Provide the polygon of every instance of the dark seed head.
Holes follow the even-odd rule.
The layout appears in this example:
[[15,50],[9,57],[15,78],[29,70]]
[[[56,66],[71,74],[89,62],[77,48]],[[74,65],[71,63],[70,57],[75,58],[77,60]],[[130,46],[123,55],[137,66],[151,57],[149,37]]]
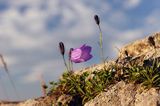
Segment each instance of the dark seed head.
[[100,20],[97,14],[96,16],[95,14],[94,18],[97,25],[101,24],[100,23]]
[[69,61],[71,58],[71,54],[73,50],[73,48],[70,48],[69,55]]
[[148,41],[150,45],[155,47],[155,42],[153,37],[151,36],[149,36]]
[[62,55],[64,56],[65,50],[65,48],[63,42],[60,42],[59,44],[59,48]]
[[128,52],[129,51],[125,50],[125,54],[128,58]]
[[43,88],[46,89],[49,87],[46,85],[42,85]]

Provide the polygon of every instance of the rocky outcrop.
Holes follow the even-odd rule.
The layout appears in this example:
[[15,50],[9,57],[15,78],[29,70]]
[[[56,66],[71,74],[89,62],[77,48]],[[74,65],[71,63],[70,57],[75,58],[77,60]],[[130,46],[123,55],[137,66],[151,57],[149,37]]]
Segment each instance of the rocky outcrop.
[[156,49],[160,48],[160,33],[156,33],[154,34],[153,34],[143,39],[139,40],[136,41],[129,44],[128,44],[120,49],[118,58],[120,59],[124,59],[126,56],[127,55],[131,57],[136,57],[146,54],[150,53],[148,52],[152,53],[150,52],[154,53],[155,49]]
[[[160,94],[159,90],[155,88],[147,89],[142,89],[144,88],[137,85],[132,84],[128,84],[122,81],[120,82],[119,82],[108,89],[107,88],[107,92],[102,92],[92,100],[86,103],[85,106],[159,106],[160,104]],[[160,60],[160,33],[156,33],[152,35],[141,40],[138,40],[134,42],[127,45],[120,49],[119,55],[117,61],[116,59],[116,64],[123,66],[129,66],[132,64],[142,65],[149,64],[146,62],[152,61],[155,59]]]
[[148,89],[150,90],[145,90],[141,87],[140,86],[136,86],[133,84],[128,84],[122,81],[113,86],[108,89],[107,92],[102,92],[92,100],[86,103],[85,106],[158,106],[160,102],[160,95],[158,91],[154,88]]
[[[136,85],[132,83],[127,83],[123,81],[121,81],[117,83],[113,85],[112,85],[103,92],[99,94],[93,99],[86,103],[85,106],[156,106],[160,105],[160,94],[159,90],[155,88],[147,89],[143,89],[140,85]],[[142,66],[147,64],[151,61],[155,59],[156,59],[160,60],[160,33],[156,33],[154,34],[141,40],[138,40],[134,42],[127,45],[120,49],[118,57],[115,61],[110,61],[106,62],[105,65],[107,69],[112,65],[116,65],[124,67],[125,66],[129,67],[134,64],[142,65]],[[65,102],[64,104],[72,99],[70,96],[66,95],[62,95],[57,98],[54,94],[53,96],[49,96],[43,97],[36,99],[30,99],[25,101],[19,102],[0,102],[0,106],[50,106],[55,103],[55,97],[57,101],[61,101],[61,103]],[[80,75],[85,72],[92,72],[92,71],[97,69],[99,70],[103,68],[104,64],[99,64],[81,70],[74,73]]]
[[154,34],[149,36],[143,39],[139,40],[138,40],[127,45],[120,49],[118,59],[116,61],[119,63],[123,63],[121,64],[125,65],[125,63],[131,63],[136,64],[143,65],[144,60],[148,60],[152,59],[159,58],[160,54],[160,33],[156,33]]

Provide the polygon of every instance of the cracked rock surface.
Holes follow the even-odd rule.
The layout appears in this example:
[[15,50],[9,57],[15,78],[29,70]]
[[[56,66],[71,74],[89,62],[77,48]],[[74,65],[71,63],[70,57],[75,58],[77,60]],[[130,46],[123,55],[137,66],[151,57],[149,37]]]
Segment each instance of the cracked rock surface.
[[102,92],[97,96],[93,99],[85,104],[85,106],[158,106],[160,101],[160,96],[158,91],[154,88],[148,89],[150,90],[145,90],[142,88],[133,84],[126,84],[126,83],[122,81],[120,82],[119,82],[108,90],[107,92]]

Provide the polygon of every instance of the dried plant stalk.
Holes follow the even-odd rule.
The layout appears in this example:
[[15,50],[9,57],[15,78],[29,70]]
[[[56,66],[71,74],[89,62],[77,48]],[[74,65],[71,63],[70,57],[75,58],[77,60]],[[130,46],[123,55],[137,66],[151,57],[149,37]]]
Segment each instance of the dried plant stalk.
[[3,92],[4,96],[6,100],[9,100],[8,94],[5,88],[4,84],[2,80],[0,80],[1,85],[0,83],[1,87],[1,88]]
[[18,99],[20,98],[17,91],[16,87],[13,80],[12,79],[8,69],[7,64],[4,59],[2,54],[0,54],[0,59],[4,67],[5,71],[6,72],[11,83],[16,95]]
[[46,84],[42,75],[40,77],[40,81],[42,92],[43,96],[46,96],[47,94],[46,88],[47,88]]

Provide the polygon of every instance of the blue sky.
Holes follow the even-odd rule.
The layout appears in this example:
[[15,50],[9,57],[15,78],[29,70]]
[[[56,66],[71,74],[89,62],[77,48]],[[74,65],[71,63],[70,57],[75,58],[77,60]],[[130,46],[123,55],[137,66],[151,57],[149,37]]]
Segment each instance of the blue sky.
[[[111,59],[115,58],[118,53],[114,46],[121,48],[123,45],[135,40],[142,38],[152,33],[159,31],[160,25],[159,16],[160,18],[160,6],[159,8],[160,0],[154,0],[151,1],[147,0],[89,0],[0,0],[0,52],[4,57],[7,63],[12,77],[18,90],[21,100],[33,97],[41,96],[39,77],[42,73],[43,74],[45,81],[48,82],[53,80],[57,80],[59,76],[63,73],[65,67],[59,53],[58,42],[63,41],[66,46],[67,50],[72,47],[75,48],[85,44],[92,46],[93,48],[92,54],[94,55],[93,59],[85,63],[79,64],[75,64],[75,69],[80,69],[90,65],[95,64],[100,62],[99,56],[98,45],[98,39],[99,37],[98,28],[95,23],[93,18],[94,14],[98,14],[101,18],[101,25],[103,32],[104,42],[105,56]],[[7,91],[8,99],[13,100],[17,100],[17,99],[5,72],[2,65],[0,65],[0,99],[7,99],[4,92]]]

